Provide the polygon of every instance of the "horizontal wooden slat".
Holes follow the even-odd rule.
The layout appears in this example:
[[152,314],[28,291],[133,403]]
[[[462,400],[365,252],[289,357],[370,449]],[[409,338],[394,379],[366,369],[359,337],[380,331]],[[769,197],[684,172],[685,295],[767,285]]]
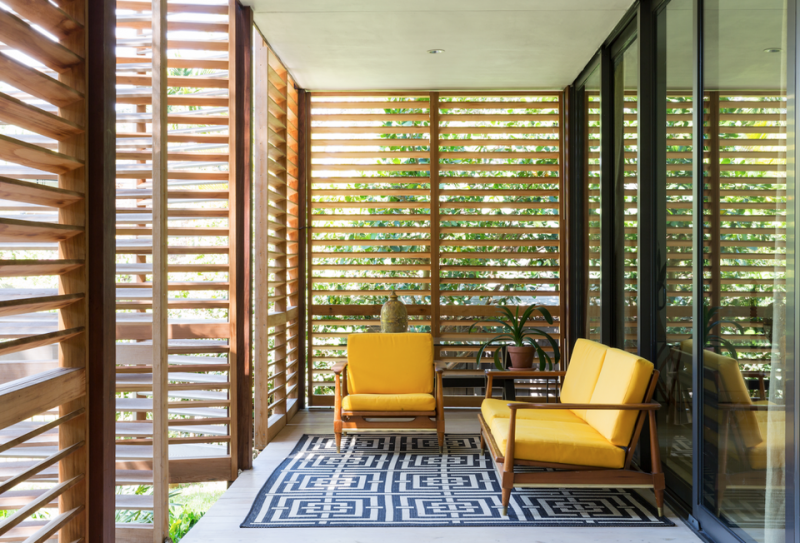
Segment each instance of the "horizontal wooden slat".
[[[0,159],[47,172],[58,174],[64,174],[83,166],[83,161],[74,157],[51,150],[0,134]],[[0,18],[2,18],[2,10],[0,10]]]
[[[0,399],[6,408],[0,411],[0,427],[6,427],[22,421],[82,396],[85,392],[85,373],[83,369],[77,368],[60,368],[0,386]],[[3,347],[11,341],[0,345],[0,354],[7,354]]]
[[0,10],[0,33],[3,37],[3,42],[7,45],[18,50],[39,61],[46,66],[60,73],[68,70],[83,61],[80,56],[60,44],[41,35],[19,18],[4,10]]

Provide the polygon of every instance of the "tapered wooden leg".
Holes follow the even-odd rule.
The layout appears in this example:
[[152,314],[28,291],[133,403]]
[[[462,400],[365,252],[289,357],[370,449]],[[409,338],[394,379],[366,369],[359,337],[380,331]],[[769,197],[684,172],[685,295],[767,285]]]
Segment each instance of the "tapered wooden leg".
[[340,430],[339,432],[335,433],[336,449],[338,454],[339,453],[340,453],[342,434]]
[[502,515],[507,517],[507,511],[510,500],[511,493],[514,488],[502,488]]
[[655,489],[655,496],[658,514],[659,518],[663,516],[664,496],[664,489]]
[[481,432],[480,437],[480,452],[481,456],[483,456],[485,451],[485,438],[483,432]]

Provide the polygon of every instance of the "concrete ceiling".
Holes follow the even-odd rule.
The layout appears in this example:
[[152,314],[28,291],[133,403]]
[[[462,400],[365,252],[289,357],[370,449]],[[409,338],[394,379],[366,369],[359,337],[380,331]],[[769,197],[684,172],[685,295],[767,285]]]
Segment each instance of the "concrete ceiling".
[[[302,88],[313,90],[409,90],[506,89],[547,90],[562,89],[573,81],[632,4],[632,0],[243,0],[254,8],[254,21]],[[445,49],[445,54],[431,55],[426,52],[431,49]]]

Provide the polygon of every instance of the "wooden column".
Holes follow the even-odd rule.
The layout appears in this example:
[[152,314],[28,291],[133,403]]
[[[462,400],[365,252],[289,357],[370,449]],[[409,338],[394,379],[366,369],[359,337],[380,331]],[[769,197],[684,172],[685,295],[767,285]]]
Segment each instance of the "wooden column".
[[299,317],[298,329],[299,339],[298,350],[299,354],[298,365],[298,400],[299,408],[305,408],[305,369],[308,362],[307,353],[306,330],[306,304],[307,272],[306,261],[307,255],[310,251],[310,245],[306,243],[308,233],[306,211],[307,207],[306,200],[308,192],[308,175],[309,169],[308,158],[310,149],[309,96],[305,90],[299,89],[298,94],[298,107],[299,143],[298,152],[299,164],[298,225],[299,231],[298,235],[299,245],[298,249],[299,259],[298,311]]
[[87,146],[92,152],[86,166],[87,173],[86,196],[89,212],[87,216],[88,313],[87,318],[88,346],[87,373],[88,393],[87,412],[89,433],[88,446],[88,486],[87,509],[91,520],[87,528],[87,541],[114,542],[115,516],[115,324],[115,136],[115,3],[109,0],[90,1],[86,24],[88,86],[86,90],[86,101],[94,106],[87,111]]
[[313,318],[312,314],[313,306],[312,253],[313,248],[312,243],[311,199],[312,167],[310,159],[311,153],[311,93],[305,91],[303,103],[301,107],[305,112],[304,126],[306,130],[306,139],[307,145],[304,157],[304,161],[306,165],[305,193],[303,195],[304,212],[303,217],[306,227],[304,233],[306,252],[301,256],[306,264],[305,272],[308,277],[308,281],[306,309],[306,337],[307,347],[306,370],[308,407],[314,406],[314,398],[313,351],[314,347],[313,340]]
[[[61,514],[77,510],[79,516],[63,528],[59,536],[62,541],[73,541],[87,536],[88,514],[79,512],[88,502],[88,486],[85,479],[60,495],[59,510]],[[59,351],[59,366],[66,368],[87,368],[87,338],[85,332],[62,342]],[[83,416],[71,420],[60,426],[58,439],[61,450],[88,442],[88,417]],[[60,462],[58,468],[60,482],[87,475],[88,464],[88,446],[79,448]],[[87,267],[85,265],[59,276],[59,295],[84,294],[87,290]],[[87,302],[85,298],[59,310],[59,329],[82,328],[86,326]],[[58,244],[59,258],[86,262],[86,234],[82,233]],[[84,198],[73,204],[59,209],[59,223],[86,227],[86,203]],[[77,134],[58,142],[58,152],[74,157],[79,160],[87,160],[86,134]],[[59,74],[59,81],[82,93],[86,93],[87,74],[85,61]],[[84,166],[58,175],[60,188],[86,194],[86,171]],[[85,126],[87,118],[87,104],[85,100],[79,100],[68,106],[59,108],[60,117],[79,126]],[[64,46],[81,56],[85,56],[86,50],[83,33],[77,32],[60,41]],[[65,12],[75,21],[86,21],[87,2],[77,1],[64,6]],[[87,397],[83,396],[60,406],[59,415],[63,416],[87,407]],[[90,376],[85,372],[87,382]]]
[[431,226],[430,241],[430,256],[431,332],[434,337],[441,336],[440,285],[440,262],[439,255],[440,233],[439,202],[440,196],[439,175],[439,92],[430,92],[430,204],[430,222]]
[[235,46],[229,59],[230,66],[235,66],[234,74],[228,76],[237,89],[231,95],[231,118],[236,118],[231,128],[230,161],[236,164],[230,179],[231,232],[230,243],[232,260],[230,273],[231,291],[231,347],[236,363],[232,368],[236,383],[236,417],[232,419],[232,439],[236,440],[238,469],[251,469],[253,456],[253,375],[250,350],[251,320],[251,297],[252,285],[250,268],[251,264],[251,168],[252,142],[251,119],[252,93],[252,9],[233,1],[231,7],[235,20],[235,29],[229,38]]
[[167,220],[168,208],[167,69],[167,0],[153,0],[152,35],[152,198],[152,250],[153,272],[152,326],[153,348],[153,476],[154,480],[153,497],[154,516],[153,527],[153,543],[162,543],[169,535],[169,504],[168,395],[168,311],[167,303],[168,285],[168,243]]
[[260,35],[254,42],[254,75],[255,87],[253,124],[255,129],[254,184],[254,209],[255,232],[254,280],[255,330],[253,338],[255,343],[254,365],[255,375],[255,447],[260,450],[264,449],[268,443],[269,369],[269,332],[268,315],[269,311],[268,258],[268,232],[269,178],[268,163],[269,159],[268,100],[268,47]]

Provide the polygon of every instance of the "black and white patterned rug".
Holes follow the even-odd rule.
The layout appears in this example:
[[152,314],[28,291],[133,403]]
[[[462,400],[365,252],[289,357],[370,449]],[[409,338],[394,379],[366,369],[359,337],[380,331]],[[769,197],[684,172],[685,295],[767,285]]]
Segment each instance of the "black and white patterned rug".
[[439,454],[436,436],[366,435],[343,437],[341,454],[337,454],[333,435],[304,435],[292,453],[275,471],[260,491],[241,528],[338,527],[566,526],[642,527],[675,526],[668,518],[658,518],[654,507],[634,491],[619,489],[514,489],[506,518],[502,516],[501,489],[494,465],[488,453],[479,454],[479,436],[447,434],[444,454]]

